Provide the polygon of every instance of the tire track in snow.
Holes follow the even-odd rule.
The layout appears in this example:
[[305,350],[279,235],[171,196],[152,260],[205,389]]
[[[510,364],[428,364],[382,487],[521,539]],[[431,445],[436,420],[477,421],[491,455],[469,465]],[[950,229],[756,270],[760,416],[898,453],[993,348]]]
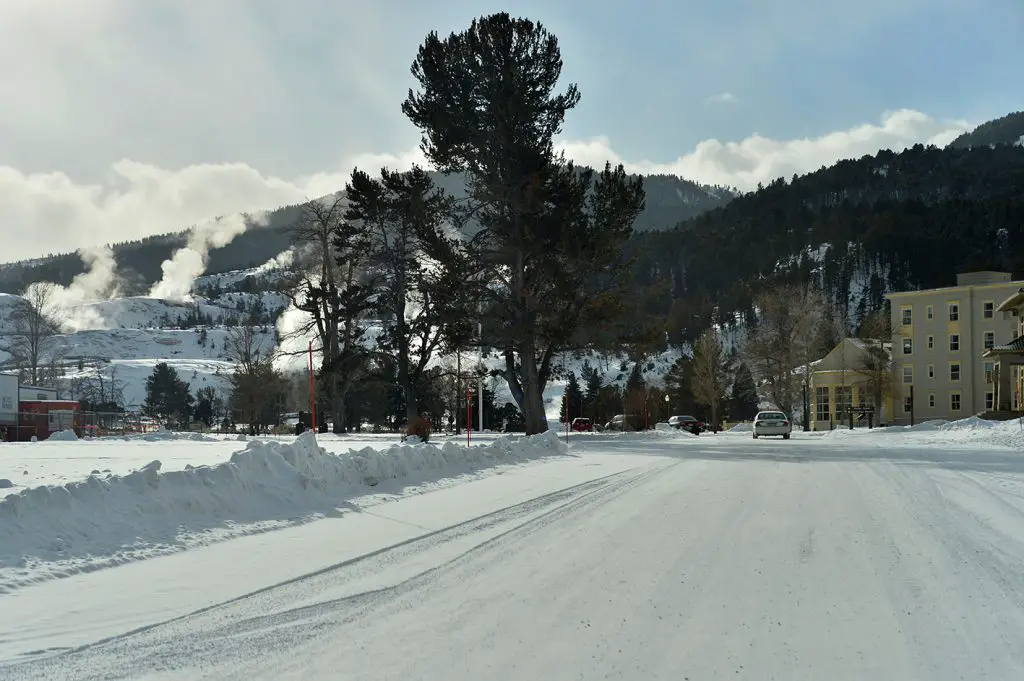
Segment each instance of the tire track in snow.
[[[383,603],[428,586],[438,574],[516,537],[527,535],[572,514],[610,501],[679,462],[661,461],[653,466],[619,472],[553,492],[479,517],[464,521],[264,589],[176,618],[73,649],[58,651],[39,651],[40,657],[0,666],[0,676],[20,681],[30,679],[104,679],[129,678],[140,669],[167,672],[195,665],[198,658],[212,665],[251,659],[254,650],[266,655],[310,641],[320,632],[332,632],[380,608]],[[438,563],[425,565],[422,570],[400,577],[394,583],[368,589],[356,589],[335,598],[322,599],[323,592],[350,581],[365,582],[367,577],[410,562],[416,564],[415,557],[450,545],[455,551]]]

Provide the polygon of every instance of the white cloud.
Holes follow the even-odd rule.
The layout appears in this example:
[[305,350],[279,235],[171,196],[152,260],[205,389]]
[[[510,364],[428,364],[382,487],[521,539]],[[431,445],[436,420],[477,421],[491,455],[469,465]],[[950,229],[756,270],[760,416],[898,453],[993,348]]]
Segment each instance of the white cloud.
[[[301,177],[283,178],[263,173],[245,163],[191,165],[173,170],[127,159],[114,164],[103,182],[81,184],[62,172],[27,173],[0,165],[0,239],[5,244],[0,260],[7,261],[180,230],[218,215],[274,208],[341,190],[353,165],[372,171],[384,166],[407,169],[413,162],[426,165],[421,152],[416,149],[398,154],[366,154],[345,159],[336,168]],[[812,171],[843,158],[856,158],[886,148],[897,150],[919,143],[943,145],[971,126],[964,121],[942,122],[916,111],[902,110],[885,114],[879,124],[865,124],[813,138],[776,141],[756,134],[738,142],[703,141],[688,153],[670,161],[624,160],[607,138],[561,142],[559,146],[577,162],[600,166],[607,160],[623,164],[632,172],[674,174],[696,181],[749,189],[778,177]]]
[[605,159],[623,163],[630,171],[651,174],[672,174],[703,183],[731,186],[746,190],[754,189],[759,182],[766,183],[776,178],[811,172],[841,159],[856,158],[888,148],[898,151],[919,143],[943,146],[962,132],[974,126],[964,121],[938,121],[920,112],[905,109],[886,113],[878,124],[864,124],[816,137],[788,140],[775,140],[755,134],[739,142],[723,142],[713,139],[700,142],[693,151],[670,162],[629,161],[616,154],[607,138],[565,143],[563,147],[569,156],[581,162],[592,164],[603,164]]
[[718,104],[731,104],[737,102],[737,98],[732,92],[721,92],[709,97],[705,100],[707,103]]

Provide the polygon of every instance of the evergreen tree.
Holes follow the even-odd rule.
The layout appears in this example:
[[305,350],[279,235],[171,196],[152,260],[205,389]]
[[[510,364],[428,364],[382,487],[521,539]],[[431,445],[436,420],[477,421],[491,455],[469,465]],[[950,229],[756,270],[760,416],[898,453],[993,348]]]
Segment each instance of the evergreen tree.
[[759,410],[759,400],[754,380],[751,372],[746,363],[741,362],[737,368],[732,386],[729,408],[729,418],[734,421],[743,421],[752,420]]
[[583,408],[584,396],[577,378],[575,372],[570,372],[568,377],[560,411],[560,421],[564,423],[573,421],[572,419],[583,416]]
[[142,411],[147,415],[159,418],[183,421],[187,424],[193,402],[193,397],[190,392],[188,383],[178,377],[178,373],[164,361],[156,365],[152,373],[146,380],[146,396]]
[[376,340],[377,349],[394,359],[397,384],[403,393],[406,423],[419,417],[420,407],[416,387],[429,362],[440,347],[445,326],[441,324],[445,297],[432,295],[431,283],[436,283],[430,268],[423,267],[426,254],[418,235],[437,233],[446,216],[448,202],[443,192],[436,188],[428,173],[418,166],[403,174],[383,169],[379,180],[357,169],[353,171],[345,192],[349,202],[345,215],[347,221],[361,224],[369,242],[368,264],[374,276],[372,282],[371,309],[381,321],[382,329]]
[[599,407],[603,381],[601,375],[598,370],[589,363],[589,360],[585,360],[581,368],[581,375],[583,379],[583,413],[595,421],[599,420],[600,406]]
[[641,367],[639,362],[635,362],[632,370],[626,382],[624,398],[625,404],[625,412],[627,419],[634,418],[642,418],[646,411],[647,393],[647,384],[643,376]]
[[469,29],[442,40],[432,31],[421,47],[411,69],[420,91],[411,92],[401,108],[423,133],[422,148],[427,158],[442,172],[467,172],[468,193],[456,217],[457,224],[475,223],[476,236],[462,247],[471,276],[464,284],[472,287],[493,328],[501,331],[494,343],[505,355],[505,379],[531,434],[548,429],[542,396],[557,352],[586,342],[584,331],[617,318],[614,293],[628,264],[621,251],[644,204],[642,181],[608,165],[597,177],[591,169],[578,169],[555,153],[553,139],[560,131],[565,114],[577,104],[580,95],[574,84],[560,94],[554,93],[563,66],[557,39],[538,23],[500,13],[474,20]]

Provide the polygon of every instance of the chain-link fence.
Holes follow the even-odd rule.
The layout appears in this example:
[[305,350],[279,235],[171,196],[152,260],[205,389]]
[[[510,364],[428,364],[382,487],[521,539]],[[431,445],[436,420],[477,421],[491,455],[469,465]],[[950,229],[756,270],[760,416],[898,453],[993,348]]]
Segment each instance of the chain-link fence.
[[222,416],[208,424],[198,420],[182,421],[159,420],[136,412],[106,412],[56,409],[50,404],[46,410],[25,411],[23,403],[21,413],[0,414],[0,442],[24,442],[48,439],[58,433],[72,431],[79,437],[125,436],[146,434],[159,431],[161,427],[178,432],[193,432],[223,434],[249,433],[261,435],[296,434],[295,424],[283,415],[278,424],[266,424],[250,431],[247,424],[237,423],[226,417]]

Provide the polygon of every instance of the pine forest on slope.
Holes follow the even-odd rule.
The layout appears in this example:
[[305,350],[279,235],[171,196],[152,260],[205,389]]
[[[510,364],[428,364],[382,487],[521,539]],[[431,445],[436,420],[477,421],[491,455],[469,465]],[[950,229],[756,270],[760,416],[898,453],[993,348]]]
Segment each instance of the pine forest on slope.
[[[729,324],[752,314],[752,299],[768,279],[817,283],[854,330],[864,314],[882,307],[888,290],[940,286],[953,283],[956,272],[968,269],[998,269],[1024,275],[1024,149],[1017,139],[1024,129],[1024,113],[1018,112],[981,125],[942,149],[917,145],[899,153],[887,150],[855,160],[844,160],[788,181],[782,178],[745,195],[728,189],[703,186],[671,176],[646,176],[643,183],[648,200],[626,249],[634,261],[637,321],[665,319],[672,342],[691,341],[713,321]],[[215,274],[258,266],[288,248],[291,243],[290,227],[298,220],[302,206],[286,206],[272,212],[266,225],[253,227],[224,247],[212,249],[207,273]],[[144,293],[160,276],[160,264],[187,239],[183,231],[119,244],[114,249],[127,293]],[[0,292],[19,292],[32,282],[46,280],[65,285],[84,268],[78,255],[73,253],[0,266]],[[459,194],[461,179],[430,173],[439,186]]]

